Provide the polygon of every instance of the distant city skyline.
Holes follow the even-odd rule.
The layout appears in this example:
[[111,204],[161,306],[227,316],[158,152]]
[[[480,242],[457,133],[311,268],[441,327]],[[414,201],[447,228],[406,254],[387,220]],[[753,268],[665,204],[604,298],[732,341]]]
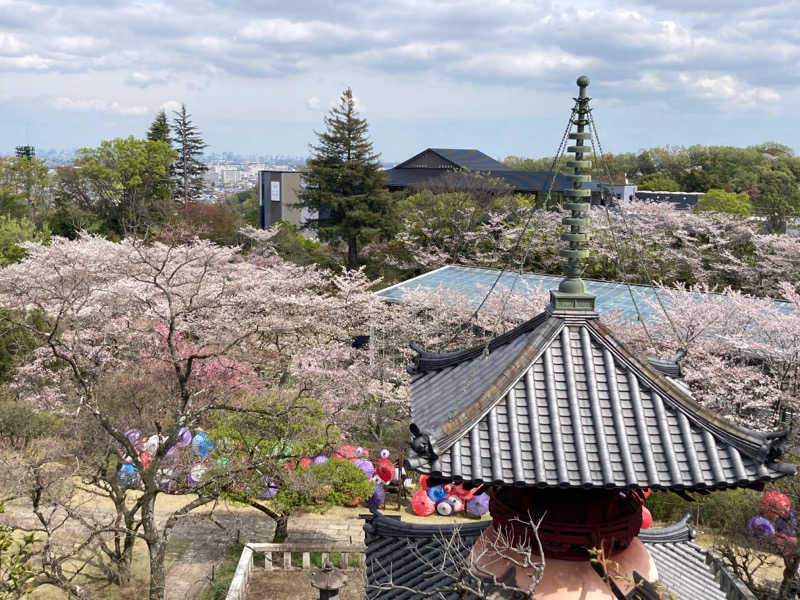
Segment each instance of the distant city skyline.
[[139,1],[0,0],[0,154],[12,153],[15,145],[62,149],[97,146],[104,138],[142,136],[161,106],[171,111],[184,102],[212,152],[306,156],[325,115],[345,87],[352,86],[376,148],[385,162],[398,162],[428,147],[477,148],[493,157],[553,155],[567,119],[578,74],[589,74],[597,124],[606,150],[616,153],[660,145],[719,144],[745,146],[773,140],[797,149],[800,127],[792,112],[800,97],[800,39],[795,31],[797,0],[692,2],[688,0],[631,0],[584,2],[506,0],[502,2],[393,0],[380,3],[308,1],[294,5],[264,0]]

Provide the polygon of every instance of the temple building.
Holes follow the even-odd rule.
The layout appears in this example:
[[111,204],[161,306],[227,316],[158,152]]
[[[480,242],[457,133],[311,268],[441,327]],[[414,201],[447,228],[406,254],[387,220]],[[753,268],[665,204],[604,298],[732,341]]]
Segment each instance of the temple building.
[[[437,180],[451,172],[468,172],[482,175],[500,182],[516,193],[537,195],[545,193],[550,190],[556,198],[571,185],[571,180],[558,172],[515,170],[476,149],[428,148],[416,155],[385,171],[388,189],[395,191],[410,188],[422,189],[431,186],[436,189]],[[592,204],[599,204],[605,201],[612,203],[632,200],[636,194],[636,186],[631,184],[617,184],[587,180],[582,186],[591,191],[590,198]]]
[[[492,555],[502,535],[516,547],[538,538],[546,564],[534,592],[537,599],[594,600],[619,597],[648,598],[664,587],[682,600],[753,598],[740,582],[691,542],[691,532],[685,520],[667,529],[642,532],[643,501],[649,490],[666,490],[685,496],[738,487],[762,488],[764,483],[795,473],[795,467],[781,461],[787,432],[764,433],[745,429],[698,405],[681,379],[677,363],[636,358],[598,319],[594,298],[580,277],[589,239],[589,196],[591,139],[588,78],[581,76],[572,119],[569,186],[564,191],[570,216],[565,218],[564,278],[551,295],[548,310],[481,347],[441,354],[419,351],[411,370],[411,448],[406,466],[438,482],[489,487],[491,523],[468,524],[460,531],[466,553],[479,559],[478,567],[514,589],[529,590],[532,573],[520,566],[514,552]],[[442,585],[443,574],[430,572],[448,528],[403,523],[376,514],[367,522],[367,598],[416,598],[412,592]],[[616,577],[617,596],[592,562],[592,552],[603,554],[605,573]],[[399,587],[392,592],[380,587],[390,581]],[[535,537],[529,522],[539,522]]]

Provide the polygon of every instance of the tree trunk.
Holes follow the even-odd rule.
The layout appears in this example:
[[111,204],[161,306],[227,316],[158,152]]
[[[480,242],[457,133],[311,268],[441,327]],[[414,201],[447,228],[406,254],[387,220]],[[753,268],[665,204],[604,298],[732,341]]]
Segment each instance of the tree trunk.
[[288,514],[284,513],[280,513],[277,519],[275,519],[276,525],[275,532],[273,538],[272,543],[283,543],[287,539],[288,535]]
[[353,237],[348,239],[348,255],[347,264],[348,268],[353,269],[358,268],[358,243],[357,238]]
[[273,538],[272,543],[281,543],[285,541],[288,536],[288,524],[289,514],[282,512],[278,512],[259,502],[253,499],[245,500],[249,505],[265,514],[275,521],[276,526]]
[[795,597],[794,580],[800,565],[800,556],[792,555],[791,557],[784,559],[785,568],[783,572],[783,577],[778,595],[779,600],[790,600]]
[[155,505],[156,494],[152,494],[144,503],[142,509],[142,524],[149,555],[150,576],[148,600],[164,600],[165,594],[165,585],[166,573],[164,565],[165,552],[167,540],[160,533],[156,522]]
[[133,549],[136,538],[134,531],[135,514],[125,506],[125,499],[124,495],[114,499],[117,515],[115,526],[120,527],[124,522],[125,532],[118,528],[114,534],[114,541],[113,552],[107,554],[112,564],[109,570],[109,578],[113,584],[126,585],[130,582]]

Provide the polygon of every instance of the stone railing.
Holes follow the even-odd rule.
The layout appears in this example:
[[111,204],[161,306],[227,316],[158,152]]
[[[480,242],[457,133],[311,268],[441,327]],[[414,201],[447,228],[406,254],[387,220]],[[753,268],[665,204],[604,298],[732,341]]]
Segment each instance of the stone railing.
[[[280,569],[287,570],[311,569],[311,553],[320,553],[320,564],[324,565],[332,553],[340,553],[340,567],[344,569],[349,567],[351,556],[358,556],[359,564],[363,567],[365,563],[365,544],[329,543],[250,543],[244,547],[225,600],[247,600],[247,590],[254,567],[254,553],[264,553],[266,570]],[[293,567],[293,555],[300,555],[301,567]]]

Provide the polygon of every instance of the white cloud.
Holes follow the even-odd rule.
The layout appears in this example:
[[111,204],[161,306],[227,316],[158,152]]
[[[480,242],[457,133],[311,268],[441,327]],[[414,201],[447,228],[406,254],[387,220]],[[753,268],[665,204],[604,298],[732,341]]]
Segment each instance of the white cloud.
[[286,43],[307,42],[324,37],[331,38],[348,38],[356,36],[356,31],[346,26],[320,21],[292,21],[282,18],[275,19],[261,19],[248,22],[239,32],[244,39],[252,41]]
[[116,101],[111,101],[96,99],[74,99],[62,96],[52,99],[51,106],[57,110],[81,112],[99,112],[116,114],[124,116],[139,116],[154,112],[149,107],[138,105],[123,105]]
[[162,104],[158,109],[163,110],[169,115],[174,111],[180,111],[181,107],[181,103],[175,100],[168,100]]
[[130,85],[138,87],[143,89],[154,85],[162,85],[168,83],[170,79],[169,73],[165,70],[161,70],[154,72],[149,72],[133,71],[126,77],[125,82]]
[[782,95],[775,89],[764,86],[754,86],[738,79],[729,74],[719,75],[707,75],[688,73],[678,73],[678,79],[689,94],[736,109],[774,108],[775,104],[781,101]]
[[37,54],[29,54],[29,55],[6,57],[0,56],[0,71],[46,71],[52,67],[55,61],[41,56]]
[[59,36],[53,40],[52,44],[56,49],[67,52],[83,52],[94,49],[99,44],[94,38],[87,36]]
[[317,110],[320,108],[321,102],[319,98],[315,96],[311,96],[313,97],[308,98],[306,102],[307,107],[311,110]]
[[15,54],[21,52],[23,48],[23,44],[17,37],[12,34],[0,31],[0,53],[5,54]]

